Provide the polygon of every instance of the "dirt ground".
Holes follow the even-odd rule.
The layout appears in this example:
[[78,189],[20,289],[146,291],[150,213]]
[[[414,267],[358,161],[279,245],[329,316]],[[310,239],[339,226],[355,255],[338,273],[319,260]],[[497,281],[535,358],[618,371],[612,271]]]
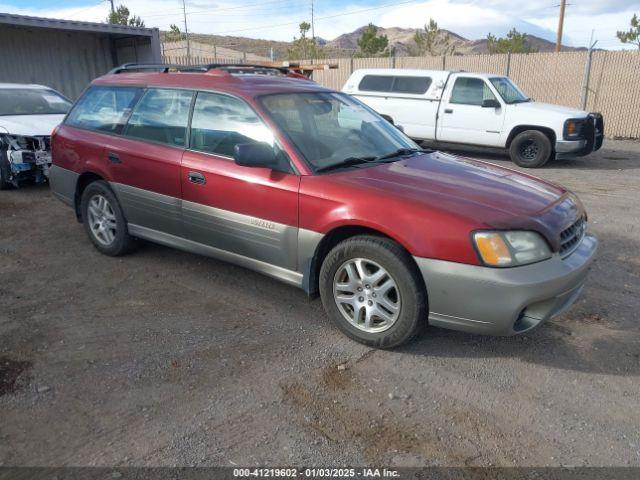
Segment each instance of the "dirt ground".
[[[68,466],[73,465],[219,465],[338,466],[343,465],[450,466],[640,465],[640,227],[640,143],[609,141],[601,152],[586,158],[554,162],[534,174],[566,185],[580,195],[590,214],[590,229],[601,239],[601,249],[583,295],[571,311],[527,335],[510,338],[490,338],[430,328],[414,344],[395,351],[375,351],[350,341],[328,322],[319,300],[310,300],[300,291],[255,273],[225,263],[148,244],[130,256],[114,259],[96,252],[70,210],[51,195],[47,186],[0,192],[0,465]],[[463,153],[511,166],[503,156]]]

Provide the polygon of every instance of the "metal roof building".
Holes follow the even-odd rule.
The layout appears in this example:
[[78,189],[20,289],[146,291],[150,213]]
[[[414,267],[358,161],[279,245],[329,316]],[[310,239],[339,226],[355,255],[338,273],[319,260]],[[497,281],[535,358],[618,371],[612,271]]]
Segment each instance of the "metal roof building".
[[0,13],[0,57],[2,61],[0,68],[0,82],[35,83],[49,86],[74,99],[81,93],[90,81],[118,65],[129,62],[152,63],[162,63],[159,33],[158,28],[143,28],[108,24],[33,17],[4,13]]

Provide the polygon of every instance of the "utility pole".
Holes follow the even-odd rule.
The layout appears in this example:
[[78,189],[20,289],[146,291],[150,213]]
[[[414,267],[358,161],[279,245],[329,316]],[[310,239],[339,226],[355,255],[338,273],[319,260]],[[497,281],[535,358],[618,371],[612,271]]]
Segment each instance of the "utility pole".
[[311,0],[311,28],[312,38],[314,41],[315,43],[315,31],[314,12],[314,0]]
[[190,42],[188,29],[187,24],[187,18],[185,0],[183,0],[183,7],[184,25],[186,44],[187,57],[187,61],[189,65],[191,64],[190,47]]
[[[316,49],[315,38],[315,32],[314,11],[314,0],[311,0],[311,28],[313,49],[312,53],[315,53]],[[311,62],[315,61],[314,57],[313,59],[312,57]]]
[[562,43],[563,29],[564,20],[566,4],[566,0],[561,0],[560,7],[559,24],[558,22],[557,38],[555,52],[560,52]]
[[114,0],[110,0],[111,8],[111,12],[114,13],[115,13],[114,2]]

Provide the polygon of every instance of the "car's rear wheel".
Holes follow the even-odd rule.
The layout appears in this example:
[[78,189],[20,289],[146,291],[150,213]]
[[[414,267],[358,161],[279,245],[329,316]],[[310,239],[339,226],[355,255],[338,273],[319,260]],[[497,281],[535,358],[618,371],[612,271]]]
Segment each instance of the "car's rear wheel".
[[528,130],[519,134],[512,140],[509,150],[510,157],[516,165],[526,168],[538,168],[544,166],[551,157],[553,150],[549,137],[540,131],[534,130]]
[[10,180],[10,167],[6,150],[0,150],[0,190],[7,190],[13,188],[14,184]]
[[81,207],[82,217],[86,232],[96,248],[105,255],[116,256],[128,253],[134,246],[135,239],[128,234],[127,223],[122,210],[115,195],[106,182],[102,181],[95,181],[87,186],[81,196]]
[[392,240],[382,237],[363,235],[348,239],[340,243],[329,252],[322,265],[320,275],[320,291],[324,307],[330,317],[345,334],[357,341],[373,347],[394,348],[412,339],[426,323],[427,315],[425,287],[413,260],[403,248]]

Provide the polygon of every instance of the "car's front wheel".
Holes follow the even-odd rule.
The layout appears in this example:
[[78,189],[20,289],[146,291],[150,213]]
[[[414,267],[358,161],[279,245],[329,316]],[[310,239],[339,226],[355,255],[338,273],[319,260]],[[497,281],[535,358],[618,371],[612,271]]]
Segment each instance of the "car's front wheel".
[[349,238],[340,243],[329,252],[322,265],[320,275],[320,293],[326,312],[343,332],[354,340],[373,347],[384,348],[396,347],[411,340],[427,322],[426,291],[418,270],[409,254],[397,243],[387,238],[367,235]]
[[126,254],[133,248],[135,239],[129,235],[126,221],[123,212],[115,195],[106,182],[102,181],[95,181],[87,186],[81,196],[81,207],[82,217],[86,232],[96,248],[105,255],[116,256]]
[[511,142],[509,150],[510,157],[516,165],[526,168],[538,168],[544,166],[550,158],[553,152],[553,148],[550,140],[548,136],[541,132],[536,130],[527,130],[517,135]]

